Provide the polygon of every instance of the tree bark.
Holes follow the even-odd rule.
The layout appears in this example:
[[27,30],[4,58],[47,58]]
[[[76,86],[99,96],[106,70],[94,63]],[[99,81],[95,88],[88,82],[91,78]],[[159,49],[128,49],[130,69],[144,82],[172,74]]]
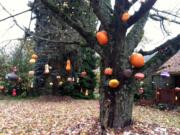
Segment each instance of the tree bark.
[[[100,96],[101,94],[100,101],[100,121],[102,129],[102,134],[106,134],[108,128],[112,128],[117,129],[122,128],[131,124],[132,122],[132,118],[133,98],[133,92],[131,88],[132,80],[123,76],[123,70],[130,67],[127,57],[127,53],[124,48],[126,44],[125,41],[125,32],[121,32],[123,33],[119,33],[111,44],[108,44],[109,48],[106,50],[111,50],[101,61],[101,79]],[[120,81],[120,84],[118,88],[113,89],[108,86],[108,83],[110,79],[116,79]],[[111,76],[105,76],[104,73],[104,69],[108,67],[111,67],[113,70],[113,75]]]

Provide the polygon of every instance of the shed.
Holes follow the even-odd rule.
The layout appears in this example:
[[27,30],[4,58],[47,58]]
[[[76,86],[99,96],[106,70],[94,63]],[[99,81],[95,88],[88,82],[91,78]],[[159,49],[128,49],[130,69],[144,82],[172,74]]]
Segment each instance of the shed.
[[[171,104],[180,105],[180,52],[179,50],[176,54],[169,59],[161,66],[158,69],[153,75],[152,77],[153,85],[154,90],[155,88],[156,94],[156,103],[166,103]],[[162,71],[163,72],[167,72],[170,76],[165,77],[161,76]]]

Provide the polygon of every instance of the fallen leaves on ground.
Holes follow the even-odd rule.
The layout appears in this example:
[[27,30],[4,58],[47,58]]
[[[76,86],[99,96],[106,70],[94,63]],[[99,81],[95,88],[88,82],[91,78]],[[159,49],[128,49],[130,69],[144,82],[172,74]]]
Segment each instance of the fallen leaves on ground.
[[[37,99],[29,100],[0,100],[0,135],[62,135],[100,135],[100,127],[98,118],[99,116],[99,105],[97,100],[75,100],[68,97],[57,97],[49,96],[47,97],[42,97]],[[131,135],[136,135],[140,134],[145,135],[180,135],[180,127],[178,130],[178,126],[173,126],[173,123],[177,125],[180,121],[180,113],[167,112],[161,111],[147,107],[136,106],[134,109],[134,117],[135,121],[133,125],[122,130],[116,134]],[[109,130],[109,134],[115,134],[113,131]]]

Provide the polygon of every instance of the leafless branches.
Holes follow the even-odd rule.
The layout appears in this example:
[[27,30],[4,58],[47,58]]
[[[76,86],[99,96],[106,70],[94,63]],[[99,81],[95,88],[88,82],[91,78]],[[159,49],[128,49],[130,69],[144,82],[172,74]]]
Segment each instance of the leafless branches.
[[159,46],[154,49],[149,51],[145,51],[141,50],[139,52],[144,55],[150,55],[155,53],[156,52],[162,52],[169,49],[170,50],[179,50],[180,48],[180,35],[177,35],[176,37],[169,40]]

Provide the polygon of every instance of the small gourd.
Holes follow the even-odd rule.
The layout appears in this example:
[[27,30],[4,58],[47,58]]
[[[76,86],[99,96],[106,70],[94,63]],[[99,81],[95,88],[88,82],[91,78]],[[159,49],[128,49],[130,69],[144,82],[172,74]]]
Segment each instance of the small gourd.
[[133,53],[130,57],[130,62],[133,66],[137,68],[142,68],[140,67],[144,66],[145,63],[144,56],[139,53]]
[[33,59],[37,59],[39,57],[35,54],[32,54],[31,58]]
[[111,79],[109,82],[109,87],[112,88],[117,88],[120,84],[120,82],[116,79]]
[[108,41],[108,35],[106,31],[100,31],[96,33],[96,37],[99,44],[102,45],[107,45]]
[[30,76],[28,77],[33,77],[35,72],[33,71],[29,71],[28,75]]
[[82,72],[81,73],[81,77],[84,77],[88,74],[86,73],[88,72],[84,71]]
[[104,72],[105,75],[112,75],[113,71],[112,68],[109,67],[105,69]]
[[49,65],[47,64],[45,64],[45,67],[44,74],[49,74],[50,70],[49,72]]
[[130,14],[128,12],[124,12],[121,17],[121,19],[123,22],[127,22],[129,19],[130,18]]
[[30,64],[34,64],[36,61],[36,59],[31,58],[29,62]]
[[89,94],[88,90],[85,91],[85,96],[88,96]]
[[71,71],[71,61],[68,59],[66,62],[66,71],[69,72]]

